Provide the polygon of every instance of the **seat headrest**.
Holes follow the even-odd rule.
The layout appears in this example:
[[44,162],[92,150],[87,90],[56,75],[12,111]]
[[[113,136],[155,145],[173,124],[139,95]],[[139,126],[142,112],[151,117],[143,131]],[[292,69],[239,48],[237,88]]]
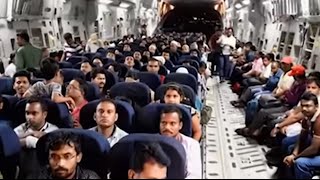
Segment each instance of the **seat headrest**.
[[111,174],[110,175],[111,179],[127,179],[128,177],[129,162],[132,154],[134,151],[134,147],[136,143],[159,143],[163,150],[167,154],[171,161],[171,165],[168,167],[167,176],[168,179],[185,179],[185,173],[186,153],[182,144],[173,138],[162,136],[158,134],[131,134],[121,139],[117,144],[115,144],[111,149],[109,158],[110,162],[110,170]]

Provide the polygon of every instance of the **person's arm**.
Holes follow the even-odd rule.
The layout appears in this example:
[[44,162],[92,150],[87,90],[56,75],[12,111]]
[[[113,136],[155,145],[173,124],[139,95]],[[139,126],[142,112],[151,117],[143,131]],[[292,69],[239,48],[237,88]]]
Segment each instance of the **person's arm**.
[[302,112],[300,111],[301,112],[296,112],[294,111],[290,113],[288,117],[284,119],[281,123],[278,124],[278,128],[280,129],[284,127],[295,123],[300,121],[300,120],[304,118],[304,116]]
[[200,141],[202,134],[201,126],[200,122],[200,118],[198,113],[197,113],[193,115],[192,118],[192,125],[193,139],[198,140],[196,141]]
[[191,142],[190,143],[189,152],[185,152],[189,154],[187,154],[187,158],[186,162],[187,166],[187,174],[186,179],[202,179],[202,169],[201,156],[201,152],[199,143],[194,140]]
[[21,50],[22,49],[18,50],[16,54],[15,59],[16,70],[19,71],[24,69],[25,67],[25,65],[23,55]]

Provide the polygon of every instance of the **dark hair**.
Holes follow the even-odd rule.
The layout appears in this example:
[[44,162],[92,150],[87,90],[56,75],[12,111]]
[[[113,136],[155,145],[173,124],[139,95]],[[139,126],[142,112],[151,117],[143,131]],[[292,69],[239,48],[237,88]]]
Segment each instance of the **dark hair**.
[[98,74],[104,74],[106,76],[105,70],[102,68],[94,68],[92,72],[91,73],[91,78],[94,79],[96,78]]
[[318,105],[318,100],[317,96],[311,93],[311,92],[307,92],[305,93],[301,96],[301,100],[312,101],[313,101],[315,105]]
[[10,60],[11,62],[14,61],[16,54],[15,53],[11,53],[10,56]]
[[163,166],[167,167],[170,166],[171,162],[170,158],[168,156],[164,151],[160,145],[161,144],[155,143],[135,143],[134,146],[134,151],[130,159],[129,168],[138,173],[142,172],[144,168],[144,164],[150,161],[155,161]]
[[86,81],[80,78],[74,78],[73,80],[77,81],[79,83],[79,87],[80,89],[84,94],[84,96],[86,96],[88,92],[88,85]]
[[129,77],[135,79],[133,80],[138,80],[139,78],[138,73],[133,71],[129,70],[126,75],[126,77]]
[[163,53],[169,53],[170,55],[170,49],[169,48],[165,48],[162,52]]
[[62,130],[61,131],[55,132],[49,135],[47,140],[46,147],[47,151],[51,150],[56,151],[63,147],[61,146],[67,145],[71,147],[73,145],[77,154],[77,155],[81,153],[81,146],[80,139],[77,134],[71,132],[67,132]]
[[202,60],[199,64],[199,67],[201,68],[204,67],[202,68],[207,68],[207,64],[203,61]]
[[253,43],[251,42],[246,42],[244,46],[249,47],[253,46]]
[[115,101],[115,100],[105,97],[101,99],[100,100],[99,104],[104,103],[108,103],[113,104],[116,110],[117,110],[117,105]]
[[23,39],[27,42],[31,41],[30,40],[29,36],[27,32],[20,32],[22,33],[18,33],[17,36],[18,37],[22,38]]
[[31,82],[31,76],[29,72],[25,70],[20,70],[22,71],[18,71],[14,74],[13,79],[13,83],[15,83],[15,79],[18,77],[26,77],[28,80],[30,84]]
[[274,61],[275,59],[274,58],[274,54],[273,53],[269,53],[265,55],[264,58],[266,58],[270,61]]
[[163,114],[173,113],[177,113],[179,117],[180,123],[182,120],[182,113],[180,109],[179,109],[177,105],[175,105],[167,104],[162,110],[160,114],[161,117]]
[[70,33],[65,33],[63,37],[64,37],[65,40],[72,39],[72,34]]
[[307,80],[307,84],[315,83],[319,88],[320,86],[320,79],[313,77],[308,77]]
[[40,69],[41,73],[42,71],[43,77],[45,80],[50,80],[54,78],[56,74],[59,70],[59,66],[58,61],[57,63],[54,59],[50,58],[45,58],[47,59],[42,60]]
[[312,71],[314,72],[310,72],[308,76],[309,77],[313,77],[319,79],[320,79],[320,72],[318,71]]
[[32,96],[28,98],[26,102],[27,104],[38,103],[41,105],[41,108],[43,112],[48,112],[48,107],[46,103],[42,97],[38,96]]
[[166,94],[168,90],[172,90],[177,91],[179,95],[183,98],[185,97],[184,91],[183,91],[182,87],[178,86],[180,85],[176,83],[169,83],[167,87],[166,87],[164,91],[164,95]]

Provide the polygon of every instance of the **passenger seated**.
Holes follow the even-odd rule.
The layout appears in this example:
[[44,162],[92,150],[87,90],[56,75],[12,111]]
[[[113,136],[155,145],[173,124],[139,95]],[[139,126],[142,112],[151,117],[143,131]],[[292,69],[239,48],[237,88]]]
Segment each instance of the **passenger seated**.
[[24,123],[14,129],[17,135],[20,139],[20,143],[22,147],[31,148],[36,148],[36,144],[39,138],[43,136],[46,133],[51,132],[57,129],[58,129],[58,127],[46,121],[48,110],[47,106],[43,100],[39,97],[30,97],[27,101],[25,112],[25,114],[27,122]]
[[96,68],[92,71],[91,72],[91,82],[92,82],[98,86],[100,91],[101,95],[105,95],[107,93],[104,90],[104,89],[106,82],[106,77],[105,70],[102,68]]
[[319,115],[315,121],[311,121],[312,118],[317,111],[318,107],[319,107],[318,102],[317,96],[311,93],[305,93],[301,98],[301,108],[303,113],[305,117],[302,121],[302,129],[298,141],[294,147],[293,151],[291,155],[285,157],[283,161],[288,167],[294,167],[294,174],[296,179],[311,179],[313,176],[313,171],[320,168],[320,163],[319,165],[320,157],[319,151],[320,145],[320,140],[319,142],[320,132],[320,120]]
[[135,145],[135,149],[130,159],[130,161],[128,173],[128,179],[166,179],[167,175],[167,169],[170,165],[171,162],[169,157],[166,154],[162,148],[158,143],[152,143],[144,144],[140,143]]
[[71,106],[75,106],[75,103],[72,98],[68,97],[64,97],[62,94],[62,90],[63,78],[61,71],[59,70],[59,66],[57,62],[52,59],[46,59],[42,61],[41,71],[43,74],[45,81],[43,82],[38,82],[36,83],[31,87],[27,90],[23,97],[38,96],[51,98],[55,103],[66,103]]
[[104,64],[103,65],[103,60],[100,58],[102,57],[96,56],[93,58],[92,64],[99,68],[102,68]]
[[13,85],[13,89],[14,89],[16,93],[15,96],[19,98],[22,98],[23,96],[30,87],[31,85],[31,77],[29,72],[24,70],[22,70],[17,72],[16,72],[13,77],[14,84]]
[[83,75],[86,75],[92,71],[93,66],[91,62],[89,61],[91,60],[84,60],[81,64],[80,70],[85,74]]
[[[160,61],[156,60],[158,59],[150,58],[148,61],[147,67],[147,71],[155,74],[158,74],[160,69]],[[162,75],[158,75],[160,76],[160,80],[163,85],[163,83],[165,78],[166,77]]]
[[128,134],[115,125],[115,123],[118,119],[118,114],[116,111],[116,105],[114,101],[110,99],[102,99],[98,105],[96,109],[96,113],[94,114],[94,118],[97,124],[97,126],[93,128],[89,129],[95,131],[102,134],[108,141],[111,147],[115,144],[122,138],[128,135]]
[[74,101],[75,102],[75,106],[70,108],[71,114],[73,119],[74,127],[77,128],[81,128],[80,120],[79,115],[80,117],[80,112],[83,106],[85,106],[88,102],[85,98],[86,94],[88,90],[87,83],[83,79],[77,78],[73,80],[72,80],[67,87],[66,97],[71,97]]
[[134,58],[131,56],[127,56],[125,59],[124,65],[125,64],[127,66],[129,71],[134,71],[138,72],[138,70],[134,69],[135,63]]
[[82,158],[82,149],[79,138],[75,134],[62,132],[53,134],[53,135],[48,137],[48,140],[46,144],[46,151],[48,151],[48,158],[49,166],[42,169],[40,173],[34,174],[28,178],[33,179],[100,179],[100,177],[94,172],[90,170],[84,169],[79,166]]
[[[171,84],[173,85],[168,86],[165,91],[164,94],[164,102],[167,104],[179,104],[183,102],[185,97],[183,92],[182,88],[175,84]],[[188,105],[183,104],[187,107],[190,108],[192,119],[192,126],[193,138],[198,141],[200,141],[202,134],[201,126],[200,121],[200,116],[196,109]]]
[[160,117],[160,134],[168,137],[172,137],[176,139],[180,142],[181,142],[185,149],[187,157],[186,158],[186,179],[201,179],[202,177],[202,168],[201,157],[200,144],[195,140],[182,134],[179,132],[182,128],[183,124],[182,123],[182,116],[181,112],[177,107],[173,106],[166,106],[162,111]]

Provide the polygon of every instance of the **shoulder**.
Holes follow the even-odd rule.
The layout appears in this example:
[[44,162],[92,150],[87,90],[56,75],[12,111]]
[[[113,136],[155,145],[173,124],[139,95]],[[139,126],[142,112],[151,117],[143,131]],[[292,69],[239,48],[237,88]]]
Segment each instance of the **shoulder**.
[[116,126],[116,129],[118,136],[123,137],[128,135],[128,133]]
[[96,172],[92,171],[92,170],[80,168],[80,173],[78,178],[81,179],[101,179]]
[[[187,145],[189,149],[191,149],[195,150],[200,149],[200,145],[199,142],[192,138],[185,135],[181,134],[181,136],[183,140]],[[195,148],[197,149],[194,149]]]
[[49,131],[53,131],[59,129],[56,125],[49,123],[48,122],[48,126],[47,130]]

